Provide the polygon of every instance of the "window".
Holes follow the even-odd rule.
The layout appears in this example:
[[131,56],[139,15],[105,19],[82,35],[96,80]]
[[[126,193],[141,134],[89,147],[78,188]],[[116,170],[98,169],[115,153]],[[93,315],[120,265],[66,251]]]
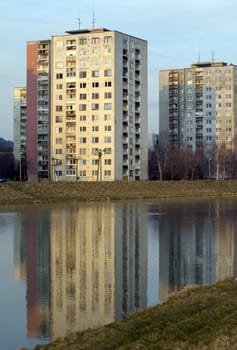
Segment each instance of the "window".
[[99,77],[99,71],[97,70],[93,71],[92,72],[92,77]]
[[80,115],[80,121],[86,121],[86,115]]
[[86,159],[81,159],[80,161],[80,165],[83,165],[81,166],[86,165]]
[[56,133],[62,133],[62,127],[57,127],[56,129]]
[[104,164],[107,165],[111,165],[112,163],[111,159],[105,159]]
[[79,130],[81,131],[79,132],[86,132],[86,127],[85,126],[81,126]]
[[92,126],[92,131],[97,132],[99,131],[99,126]]
[[105,81],[105,84],[104,82],[105,87],[111,87],[112,86],[112,82],[110,81]]
[[79,41],[79,45],[86,45],[87,43],[87,39],[85,38],[80,38]]
[[112,43],[112,36],[105,36],[104,39],[104,44],[108,44]]
[[86,78],[87,74],[86,71],[80,71],[79,73],[79,77],[82,78]]
[[63,106],[59,105],[57,105],[56,108],[56,112],[58,112],[63,111]]
[[57,73],[56,75],[56,79],[63,79],[63,74],[61,73]]
[[98,165],[98,159],[92,159],[92,165]]
[[57,62],[56,65],[56,69],[62,69],[63,67],[63,63],[61,62]]
[[104,173],[105,178],[106,177],[110,177],[111,175],[111,170],[105,170]]
[[91,105],[91,109],[94,110],[98,110],[99,108],[99,104],[94,103]]
[[67,169],[66,172],[66,176],[74,176],[75,174],[75,169]]
[[85,67],[87,65],[87,61],[85,60],[80,60],[79,63],[80,68],[81,67]]
[[108,55],[112,53],[112,48],[110,47],[106,47],[104,51],[105,54]]
[[104,110],[111,110],[112,108],[112,103],[105,103],[104,106]]
[[93,66],[95,66],[99,65],[99,60],[97,59],[93,59],[91,62],[92,67]]
[[56,148],[56,153],[57,155],[62,154],[62,149],[60,148]]
[[98,121],[99,119],[99,115],[92,115],[92,121]]
[[92,93],[92,99],[99,99],[99,93]]
[[80,83],[79,86],[81,88],[86,88],[86,83]]
[[92,48],[92,55],[98,55],[99,53],[99,49],[97,47],[93,47],[95,48]]
[[92,82],[92,87],[95,88],[99,87],[99,82]]
[[111,154],[112,153],[112,149],[110,148],[105,148],[104,151],[105,154]]
[[86,155],[86,148],[80,148],[79,150],[79,154],[82,155]]
[[80,143],[86,143],[86,137],[80,137],[79,140]]
[[106,69],[108,70],[104,70],[104,76],[107,77],[111,77],[112,75],[112,70],[110,69]]
[[86,170],[80,170],[80,177],[86,177]]
[[56,116],[55,120],[57,124],[58,123],[61,123],[63,118],[61,117],[63,116]]
[[111,120],[111,115],[109,114],[105,114],[104,116],[104,120],[107,121]]
[[86,109],[86,104],[79,104],[79,110],[81,111],[85,111]]
[[112,129],[111,125],[105,125],[104,129],[106,130],[104,131],[111,131]]
[[56,87],[57,90],[63,89],[63,84],[57,84]]
[[92,44],[99,44],[100,40],[98,37],[93,37],[91,40]]
[[62,138],[56,138],[56,144],[62,144],[63,142]]
[[109,99],[112,98],[112,92],[105,92],[104,97],[105,99]]
[[63,96],[61,95],[56,95],[56,100],[58,101],[63,100]]
[[99,143],[99,137],[92,137],[92,143]]
[[112,138],[110,137],[104,137],[104,143],[111,143],[112,142]]
[[111,65],[112,63],[112,59],[109,57],[105,57],[104,62],[105,65]]
[[85,94],[80,94],[79,96],[80,100],[84,100],[87,99],[87,94],[83,93]]
[[82,49],[79,51],[79,55],[81,56],[85,56],[86,54],[86,50]]

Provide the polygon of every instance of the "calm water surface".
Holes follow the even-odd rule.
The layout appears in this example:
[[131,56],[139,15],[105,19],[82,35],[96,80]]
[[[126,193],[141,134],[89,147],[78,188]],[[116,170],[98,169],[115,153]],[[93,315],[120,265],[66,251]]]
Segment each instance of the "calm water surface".
[[212,283],[224,278],[236,276],[237,260],[237,201],[233,199],[219,199],[221,200],[142,202],[116,202],[50,206],[42,208],[30,208],[22,210],[0,212],[0,350],[14,350],[22,346],[30,348],[39,343],[46,343],[71,331],[97,327],[120,319],[137,308],[145,308],[167,300],[169,294],[186,286],[196,284]]

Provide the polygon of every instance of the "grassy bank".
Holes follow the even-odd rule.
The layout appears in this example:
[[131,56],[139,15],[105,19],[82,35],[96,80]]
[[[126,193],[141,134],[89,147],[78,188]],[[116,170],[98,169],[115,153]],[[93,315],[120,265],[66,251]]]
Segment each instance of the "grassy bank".
[[233,280],[228,280],[214,285],[195,288],[186,290],[177,294],[169,299],[167,303],[135,313],[126,320],[114,323],[95,330],[90,330],[82,332],[77,332],[56,341],[48,345],[37,346],[35,349],[40,350],[49,350],[53,349],[68,350],[84,349],[97,350],[103,349],[114,350],[136,349],[175,350],[192,350],[196,349],[209,350],[220,350],[237,349],[237,281]]
[[12,182],[0,184],[0,205],[15,205],[49,203],[69,201],[86,201],[109,200],[140,199],[156,199],[182,197],[197,197],[220,196],[237,196],[237,181],[233,180],[203,181],[172,181],[168,182],[152,181],[124,182],[86,182],[62,183],[58,182],[54,183],[20,183]]

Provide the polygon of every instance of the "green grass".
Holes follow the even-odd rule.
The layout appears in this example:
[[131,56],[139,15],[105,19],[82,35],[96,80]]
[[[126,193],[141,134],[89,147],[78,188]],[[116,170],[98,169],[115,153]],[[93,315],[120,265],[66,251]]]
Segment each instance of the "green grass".
[[132,316],[125,320],[107,325],[98,329],[72,333],[64,338],[55,341],[47,345],[38,345],[34,350],[49,350],[53,349],[68,350],[84,349],[97,350],[115,349],[120,350],[130,349],[179,350],[187,349],[218,350],[237,349],[237,281],[233,280],[227,280],[210,286],[196,287],[187,289],[171,297],[166,303],[134,313]]
[[172,181],[168,182],[152,181],[122,182],[123,181],[111,182],[77,182],[69,183],[61,182],[51,183],[47,182],[37,183],[20,183],[12,182],[0,184],[0,205],[15,205],[63,202],[68,201],[87,201],[110,200],[120,200],[133,199],[137,200],[144,199],[157,199],[181,197],[199,197],[222,196],[237,196],[237,180],[223,180],[213,181],[203,180],[201,181]]

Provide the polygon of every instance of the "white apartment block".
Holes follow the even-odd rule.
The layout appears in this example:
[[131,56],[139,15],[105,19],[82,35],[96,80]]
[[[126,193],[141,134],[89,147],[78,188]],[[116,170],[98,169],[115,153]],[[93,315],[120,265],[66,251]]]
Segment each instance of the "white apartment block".
[[51,44],[51,166],[51,179],[55,181],[88,181],[143,180],[147,179],[147,146],[148,142],[147,119],[147,42],[143,40],[118,32],[103,29],[69,31],[66,35],[52,37]]
[[27,142],[27,161],[29,176],[32,180],[43,177],[47,177],[53,181],[110,181],[123,180],[130,181],[147,179],[148,174],[148,144],[147,71],[147,41],[115,31],[103,29],[69,31],[64,35],[54,36],[48,41],[27,42],[27,105],[28,109]]
[[225,144],[226,149],[236,150],[237,121],[237,67],[231,64],[229,65],[223,62],[201,62],[193,64],[189,68],[168,70],[160,71],[159,84],[159,108],[160,130],[160,138],[163,145],[167,148],[179,149],[186,148],[191,149],[195,152],[196,150],[201,149],[207,152],[212,150],[215,146],[220,147]]

